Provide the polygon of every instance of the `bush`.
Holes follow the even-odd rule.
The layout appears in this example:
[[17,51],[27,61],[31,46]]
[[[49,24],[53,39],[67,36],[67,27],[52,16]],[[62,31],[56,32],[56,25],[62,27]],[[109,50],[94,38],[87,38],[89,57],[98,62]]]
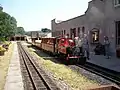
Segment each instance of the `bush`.
[[8,41],[4,41],[5,46],[6,45],[10,45],[11,42]]
[[6,49],[1,46],[0,47],[0,51],[6,51]]
[[2,42],[6,40],[4,39],[6,38],[0,37],[0,41],[2,41]]
[[4,47],[7,51],[11,42],[7,41],[4,41],[4,44],[2,45],[3,49]]

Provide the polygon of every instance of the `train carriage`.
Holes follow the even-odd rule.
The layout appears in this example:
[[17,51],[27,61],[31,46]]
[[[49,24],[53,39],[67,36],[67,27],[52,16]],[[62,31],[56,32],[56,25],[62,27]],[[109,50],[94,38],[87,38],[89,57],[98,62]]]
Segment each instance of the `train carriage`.
[[54,37],[50,37],[52,38],[42,38],[42,40],[41,45],[42,43],[41,48],[44,50],[50,52],[54,54],[55,52],[55,44],[56,38]]

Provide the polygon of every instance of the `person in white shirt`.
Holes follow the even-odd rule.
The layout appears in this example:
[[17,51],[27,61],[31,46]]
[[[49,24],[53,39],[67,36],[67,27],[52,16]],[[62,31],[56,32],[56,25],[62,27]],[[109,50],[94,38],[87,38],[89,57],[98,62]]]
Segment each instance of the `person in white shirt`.
[[83,54],[83,47],[82,49],[83,42],[83,38],[75,37],[74,42],[75,40],[75,49],[74,54],[77,53],[77,55],[82,54]]

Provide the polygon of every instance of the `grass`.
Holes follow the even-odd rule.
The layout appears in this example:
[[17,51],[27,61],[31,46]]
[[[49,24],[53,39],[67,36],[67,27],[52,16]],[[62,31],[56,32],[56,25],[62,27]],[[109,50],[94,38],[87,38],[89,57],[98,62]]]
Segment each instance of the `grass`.
[[9,49],[10,50],[6,51],[4,56],[0,56],[0,90],[3,90],[4,88],[6,78],[9,65],[10,60],[12,55],[14,45],[12,44],[10,44]]
[[39,56],[35,53],[32,51],[36,51],[32,48],[29,48],[30,53],[31,52],[36,56],[38,56],[36,57],[40,59],[39,60],[40,65],[41,65],[48,71],[52,72],[52,74],[53,74],[56,79],[57,77],[57,80],[62,80],[68,84],[73,90],[86,90],[90,88],[92,88],[100,85],[95,81],[91,80],[90,80],[76,71],[74,71],[64,65],[55,63],[49,60],[45,60]]

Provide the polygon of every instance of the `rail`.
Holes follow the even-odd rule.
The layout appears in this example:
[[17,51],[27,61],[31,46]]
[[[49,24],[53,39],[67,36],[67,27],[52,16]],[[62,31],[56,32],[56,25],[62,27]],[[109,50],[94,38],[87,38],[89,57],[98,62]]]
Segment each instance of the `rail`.
[[118,85],[120,85],[120,73],[115,71],[111,70],[108,69],[94,64],[88,62],[87,61],[85,65],[77,65],[77,66],[89,71],[103,77],[117,84]]
[[22,43],[18,42],[18,47],[20,56],[23,61],[23,63],[27,71],[28,75],[30,79],[31,86],[33,90],[60,90],[54,82],[50,79],[48,75],[46,75],[46,74],[36,63],[30,55],[24,48],[21,44]]

